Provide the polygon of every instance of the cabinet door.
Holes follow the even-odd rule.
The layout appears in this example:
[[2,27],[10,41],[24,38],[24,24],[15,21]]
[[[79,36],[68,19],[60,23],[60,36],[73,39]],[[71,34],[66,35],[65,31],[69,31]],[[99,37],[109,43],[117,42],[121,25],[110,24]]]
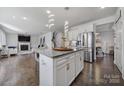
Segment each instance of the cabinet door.
[[80,55],[81,62],[80,60],[81,64],[81,70],[83,70],[84,66],[84,52],[82,51],[80,52],[81,56]]
[[81,63],[80,54],[81,53],[77,52],[75,58],[76,56],[75,66],[76,64],[76,76],[80,73],[81,69]]
[[74,79],[75,77],[75,63],[74,59],[75,59],[74,55],[70,57],[69,57],[67,66],[66,70],[67,68],[67,84],[70,85]]
[[[56,85],[59,86],[63,86],[67,85],[67,67],[66,63],[63,64],[57,67],[56,72]],[[62,60],[65,61],[67,60]]]

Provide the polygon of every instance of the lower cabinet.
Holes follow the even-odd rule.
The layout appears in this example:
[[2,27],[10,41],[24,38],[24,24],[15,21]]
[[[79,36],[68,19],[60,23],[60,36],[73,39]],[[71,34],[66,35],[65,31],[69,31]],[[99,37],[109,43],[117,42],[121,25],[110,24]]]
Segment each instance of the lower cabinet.
[[76,76],[80,73],[81,69],[81,57],[80,52],[77,52],[75,55],[75,62],[76,72]]
[[70,85],[75,78],[75,60],[74,62],[75,57],[73,55],[71,58],[70,56],[67,66],[67,84]]
[[39,71],[40,75],[39,79],[40,77],[40,85],[48,85],[52,86],[50,85],[57,86],[67,86],[71,84],[78,74],[82,71],[83,67],[83,61],[81,53],[82,53],[80,50],[79,52],[75,52],[70,54],[64,55],[66,56],[61,56],[57,58],[50,58],[41,54],[40,55],[40,66]]
[[75,53],[75,60],[76,58],[75,62],[76,66],[75,64],[76,68],[76,76],[83,70],[84,66],[84,52],[80,51],[80,52]]
[[66,85],[70,85],[73,80],[74,80],[75,76],[75,63],[74,59],[75,59],[74,55],[64,58],[59,62],[56,63],[64,63],[62,64],[58,66],[57,65],[56,72],[56,84],[57,86],[62,85],[60,86]]
[[84,64],[83,58],[83,54],[82,53],[84,52],[76,52],[75,54],[74,52],[72,56],[72,54],[69,56],[65,58],[61,59],[61,61],[60,62],[58,61],[57,63],[64,63],[61,65],[57,66],[56,73],[56,85],[59,86],[60,85],[61,86],[66,85],[70,85],[72,82],[76,77],[76,75],[77,77],[79,73],[83,70]]
[[39,82],[40,80],[39,84],[42,86],[52,86],[53,84],[53,76],[54,78],[53,74],[54,75],[53,69],[55,69],[53,67],[54,63],[53,65],[53,60],[50,58],[41,54],[40,53],[39,66]]
[[65,61],[64,59],[65,63],[61,65],[56,68],[56,84],[54,84],[58,86],[61,85],[62,86],[67,85],[67,70],[66,59]]
[[83,70],[84,66],[84,52],[81,51],[80,53],[81,57],[80,55],[81,62],[80,60],[81,64],[81,70]]

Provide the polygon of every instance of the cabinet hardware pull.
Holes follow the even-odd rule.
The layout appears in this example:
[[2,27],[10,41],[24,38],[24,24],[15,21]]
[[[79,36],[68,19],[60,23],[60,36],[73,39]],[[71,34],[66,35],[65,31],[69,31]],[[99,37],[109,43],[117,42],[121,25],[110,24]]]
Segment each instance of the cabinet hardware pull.
[[42,65],[46,65],[46,63],[42,63]]
[[41,59],[42,65],[46,65],[46,64],[43,59],[42,61]]

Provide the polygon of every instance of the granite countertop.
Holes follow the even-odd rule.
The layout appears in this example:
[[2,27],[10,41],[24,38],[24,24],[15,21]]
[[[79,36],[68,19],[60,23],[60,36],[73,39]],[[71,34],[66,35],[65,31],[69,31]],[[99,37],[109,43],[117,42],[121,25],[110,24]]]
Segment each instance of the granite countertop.
[[35,52],[46,55],[47,56],[53,58],[61,56],[72,53],[82,50],[85,50],[85,48],[76,48],[75,50],[69,51],[58,51],[50,49],[36,49]]

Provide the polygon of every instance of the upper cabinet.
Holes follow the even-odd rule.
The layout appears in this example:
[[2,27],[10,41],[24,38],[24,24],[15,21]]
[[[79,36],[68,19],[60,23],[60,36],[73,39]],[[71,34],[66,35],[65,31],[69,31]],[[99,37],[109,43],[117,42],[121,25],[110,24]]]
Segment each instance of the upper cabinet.
[[0,44],[2,45],[6,45],[6,36],[4,31],[0,30]]

